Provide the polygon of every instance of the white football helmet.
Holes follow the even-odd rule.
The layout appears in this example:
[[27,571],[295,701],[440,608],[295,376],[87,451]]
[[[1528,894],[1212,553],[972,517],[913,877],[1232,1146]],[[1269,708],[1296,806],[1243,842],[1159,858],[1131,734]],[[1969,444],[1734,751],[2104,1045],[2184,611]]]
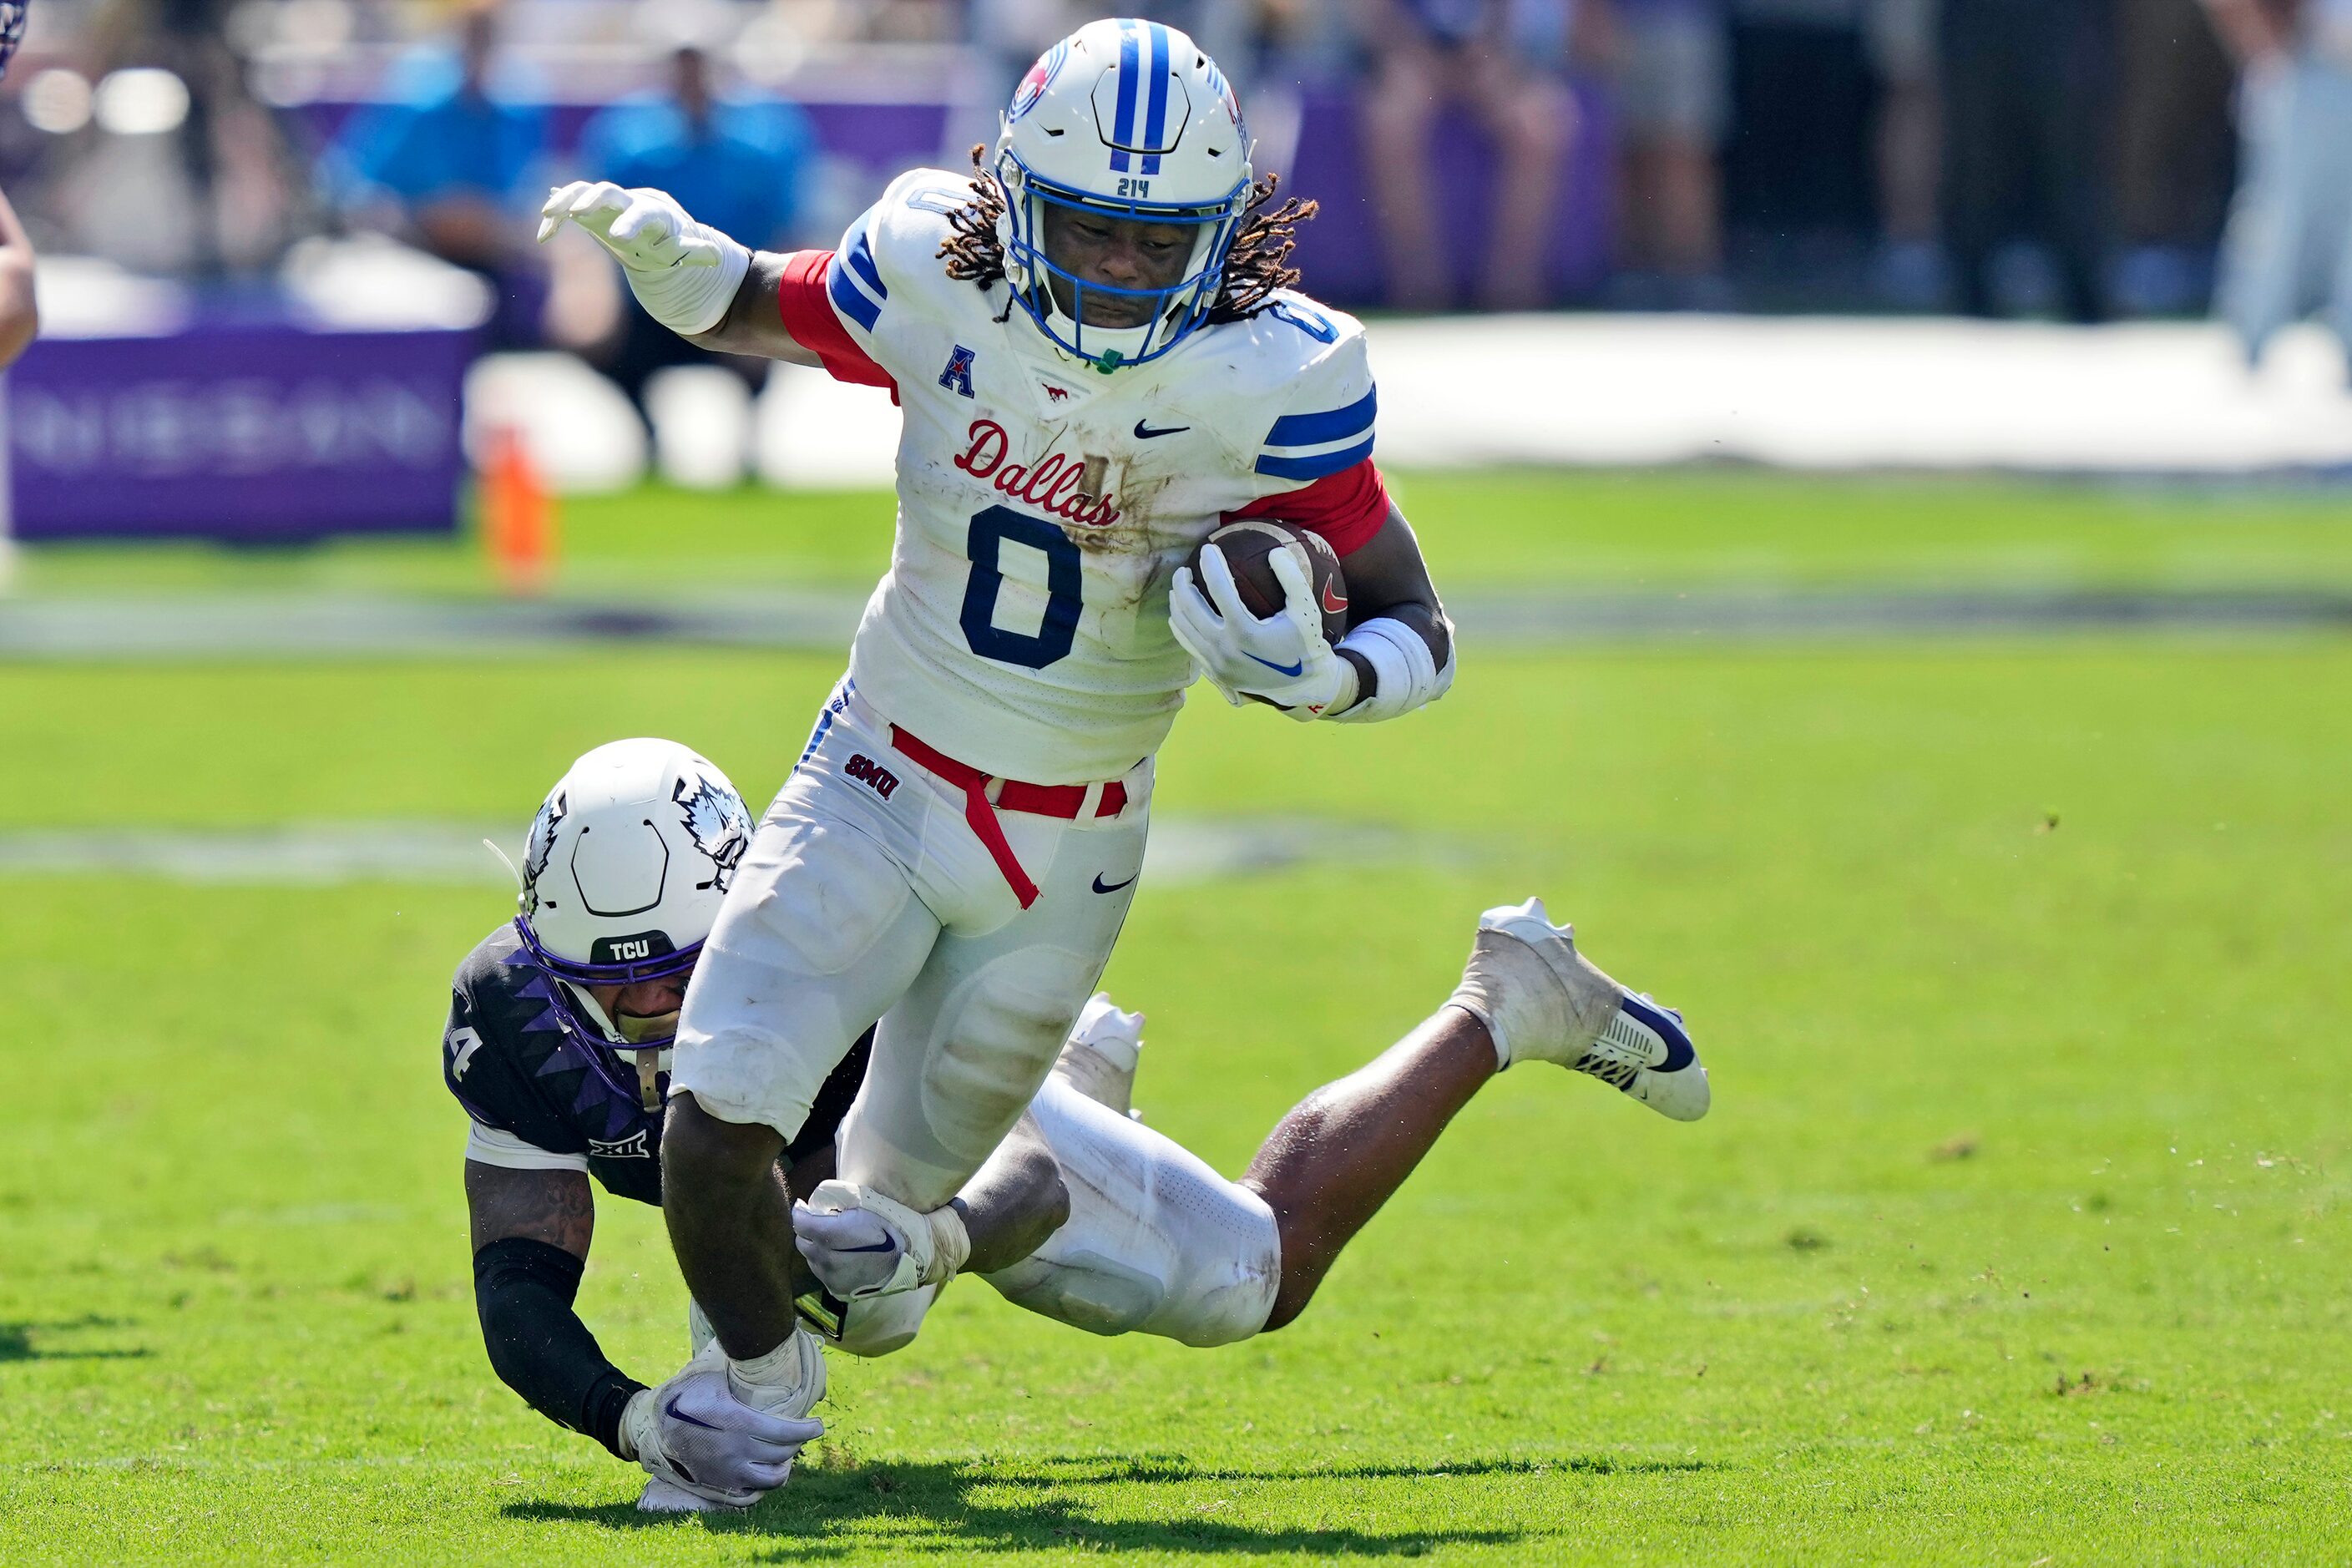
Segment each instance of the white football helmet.
[[[1252,146],[1236,97],[1217,66],[1183,32],[1147,19],[1121,18],[1093,22],[1045,51],[1021,82],[1006,111],[991,170],[1005,198],[999,226],[1007,280],[1015,300],[1054,343],[1106,372],[1165,354],[1201,323],[1218,295],[1224,262],[1250,200]],[[1044,214],[1056,205],[1124,219],[1192,226],[1198,234],[1184,275],[1169,289],[1138,290],[1086,282],[1050,263],[1044,250]],[[1087,293],[1150,297],[1152,316],[1136,328],[1085,325]],[[1063,310],[1052,286],[1057,279],[1069,291],[1072,310]]]
[[551,976],[558,1010],[577,1031],[617,1048],[654,1051],[668,1046],[675,1034],[629,1038],[584,990],[589,985],[626,985],[680,974],[694,965],[751,836],[752,819],[736,788],[715,765],[683,745],[659,739],[631,739],[602,745],[581,757],[549,794],[534,819],[526,843],[516,929],[530,957]]

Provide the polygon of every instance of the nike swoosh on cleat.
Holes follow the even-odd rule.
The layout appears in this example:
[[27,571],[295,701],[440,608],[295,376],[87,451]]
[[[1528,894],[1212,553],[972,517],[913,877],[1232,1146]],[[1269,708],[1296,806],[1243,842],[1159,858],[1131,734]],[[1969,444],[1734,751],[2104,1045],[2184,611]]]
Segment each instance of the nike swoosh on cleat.
[[1287,678],[1298,678],[1303,672],[1303,660],[1297,664],[1289,666],[1281,665],[1250,653],[1246,657]]
[[1137,879],[1133,874],[1124,881],[1106,886],[1099,873],[1093,878],[1092,889],[1096,894],[1108,894],[1121,889],[1133,884]]
[[1142,419],[1139,419],[1134,427],[1133,435],[1139,439],[1150,439],[1189,431],[1191,426],[1181,426],[1156,428],[1148,427]]
[[1688,1068],[1696,1059],[1695,1048],[1685,1031],[1668,1015],[1628,994],[1621,999],[1621,1007],[1637,1021],[1655,1032],[1666,1045],[1666,1059],[1648,1068],[1654,1073],[1671,1073]]
[[701,1428],[715,1431],[723,1429],[715,1425],[701,1420],[681,1411],[678,1407],[677,1396],[673,1395],[665,1407],[666,1414],[675,1420]]

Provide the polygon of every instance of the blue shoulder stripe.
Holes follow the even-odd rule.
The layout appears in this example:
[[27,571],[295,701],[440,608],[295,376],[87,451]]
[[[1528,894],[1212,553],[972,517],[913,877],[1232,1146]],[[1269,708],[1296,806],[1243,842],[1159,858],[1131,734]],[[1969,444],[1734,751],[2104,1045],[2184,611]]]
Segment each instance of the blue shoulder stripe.
[[1255,461],[1255,471],[1271,477],[1305,481],[1316,480],[1344,470],[1370,458],[1374,448],[1374,438],[1368,437],[1360,444],[1336,451],[1304,458],[1287,458],[1262,455]]
[[1270,447],[1292,447],[1317,445],[1354,436],[1371,427],[1376,413],[1376,386],[1357,402],[1340,409],[1317,413],[1284,416],[1276,421],[1264,445]]
[[882,307],[864,293],[851,279],[841,257],[837,255],[828,268],[828,294],[836,308],[868,331],[875,331]]
[[888,291],[880,277],[874,258],[866,228],[862,224],[845,254],[849,265],[867,286],[876,299],[887,300]]

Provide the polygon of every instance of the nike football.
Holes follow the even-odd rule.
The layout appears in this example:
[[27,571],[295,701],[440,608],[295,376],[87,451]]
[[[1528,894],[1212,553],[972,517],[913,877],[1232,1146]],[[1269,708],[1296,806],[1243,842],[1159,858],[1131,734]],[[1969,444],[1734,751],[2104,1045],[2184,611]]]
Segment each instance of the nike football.
[[1201,555],[1211,548],[1222,552],[1244,606],[1261,620],[1280,613],[1285,592],[1272,567],[1276,551],[1290,551],[1307,568],[1327,640],[1335,646],[1348,630],[1348,594],[1340,562],[1332,545],[1319,534],[1275,521],[1251,520],[1233,522],[1210,534],[1190,562],[1196,580],[1200,579]]

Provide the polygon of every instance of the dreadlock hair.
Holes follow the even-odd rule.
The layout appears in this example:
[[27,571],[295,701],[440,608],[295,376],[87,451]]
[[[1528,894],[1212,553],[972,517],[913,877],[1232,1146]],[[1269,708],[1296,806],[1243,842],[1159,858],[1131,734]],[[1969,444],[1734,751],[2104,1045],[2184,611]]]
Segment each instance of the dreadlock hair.
[[[1279,175],[1269,174],[1253,183],[1244,210],[1246,216],[1227,254],[1217,295],[1205,317],[1209,325],[1247,320],[1266,309],[1276,293],[1300,282],[1300,270],[1287,264],[1298,225],[1315,216],[1318,203],[1294,197],[1263,212],[1278,189]],[[1004,193],[983,167],[984,146],[976,142],[971,152],[975,173],[968,200],[947,216],[951,233],[938,250],[949,277],[985,289],[1006,276],[998,224],[1004,212]]]

